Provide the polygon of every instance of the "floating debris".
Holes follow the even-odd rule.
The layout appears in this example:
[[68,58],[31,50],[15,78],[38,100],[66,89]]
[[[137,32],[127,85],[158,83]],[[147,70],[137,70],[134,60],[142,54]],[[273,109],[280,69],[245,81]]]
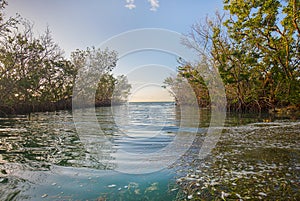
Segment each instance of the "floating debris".
[[226,200],[224,199],[230,195],[229,193],[225,193],[223,190],[221,193],[221,198],[224,200]]
[[136,194],[140,194],[140,189],[135,189],[134,192]]
[[156,183],[153,183],[149,186],[151,187],[146,188],[145,192],[158,190],[158,189],[157,185],[158,187],[158,182],[154,182]]
[[44,194],[40,197],[44,198],[48,196],[48,194]]
[[0,183],[7,183],[8,182],[8,178],[0,178]]
[[259,192],[258,195],[263,196],[267,196],[267,194],[262,192]]
[[193,198],[193,195],[190,195],[186,198],[191,199]]
[[117,186],[114,184],[110,184],[112,185],[108,185],[108,188],[113,188]]
[[138,188],[139,186],[139,184],[135,182],[130,182],[128,186],[129,190],[131,188]]
[[[297,171],[300,170],[300,165],[297,161],[299,154],[299,140],[300,122],[293,124],[285,122],[278,122],[276,126],[269,126],[246,125],[234,127],[229,127],[223,134],[215,148],[205,160],[194,161],[188,168],[195,167],[192,171],[183,167],[185,175],[176,180],[186,195],[193,195],[192,200],[212,200],[216,198],[227,200],[249,200],[266,199],[267,197],[271,200],[283,199],[282,195],[284,194],[284,199],[294,199],[298,200],[299,195],[299,179]],[[185,164],[184,160],[181,164]]]

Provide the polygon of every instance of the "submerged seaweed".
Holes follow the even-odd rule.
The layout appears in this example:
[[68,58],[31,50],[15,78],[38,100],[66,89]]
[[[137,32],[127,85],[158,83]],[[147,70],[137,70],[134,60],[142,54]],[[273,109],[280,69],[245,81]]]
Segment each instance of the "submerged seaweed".
[[259,123],[249,124],[244,126],[228,127],[224,130],[223,134],[217,146],[208,158],[202,161],[194,160],[189,169],[185,175],[177,179],[177,182],[182,188],[180,199],[193,200],[258,200],[300,200],[300,148],[299,144],[300,140],[300,122],[279,122],[269,123]]

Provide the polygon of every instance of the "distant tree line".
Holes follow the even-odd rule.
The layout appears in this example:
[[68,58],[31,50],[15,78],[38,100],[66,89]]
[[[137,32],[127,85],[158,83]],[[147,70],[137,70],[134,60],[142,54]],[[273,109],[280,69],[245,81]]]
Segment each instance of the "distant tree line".
[[199,54],[200,62],[196,65],[182,60],[179,62],[178,73],[177,77],[171,77],[165,80],[166,87],[170,89],[175,88],[178,78],[186,78],[194,90],[200,106],[210,106],[210,102],[209,93],[203,78],[205,72],[201,72],[201,66],[206,65],[210,68],[216,68],[220,74],[225,85],[228,107],[228,109],[240,111],[264,111],[277,108],[290,107],[300,108],[300,19],[300,1],[294,0],[281,1],[277,0],[272,0],[256,1],[250,0],[240,1],[224,0],[224,9],[227,13],[223,15],[218,13],[212,18],[207,17],[205,21],[197,23],[191,27],[191,30],[183,40],[184,45],[194,50]]
[[[70,109],[72,106],[72,99],[73,89],[78,71],[83,68],[98,68],[101,77],[96,89],[93,90],[96,92],[94,103],[98,106],[111,104],[112,96],[114,92],[114,102],[121,102],[127,99],[131,87],[128,82],[125,76],[114,77],[110,72],[116,65],[118,59],[115,51],[97,49],[93,47],[85,50],[77,50],[71,53],[71,59],[66,59],[61,48],[54,42],[49,28],[41,35],[36,37],[34,33],[32,24],[19,16],[5,18],[3,12],[8,2],[2,0],[0,3],[0,115],[26,113],[38,111],[48,111],[62,109]],[[116,89],[114,88],[121,85],[124,87]]]

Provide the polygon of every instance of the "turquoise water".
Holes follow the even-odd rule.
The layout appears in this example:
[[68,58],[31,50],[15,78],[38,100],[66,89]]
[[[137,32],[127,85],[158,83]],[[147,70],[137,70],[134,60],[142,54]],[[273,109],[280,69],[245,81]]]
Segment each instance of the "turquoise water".
[[102,200],[172,200],[176,194],[175,186],[171,186],[170,183],[172,181],[173,175],[166,171],[157,172],[152,174],[144,175],[135,175],[121,174],[117,172],[82,168],[76,168],[53,166],[50,171],[42,172],[26,172],[21,173],[24,179],[24,174],[31,177],[27,179],[30,181],[29,187],[24,193],[24,197],[27,197],[31,200]]
[[[130,108],[125,117],[126,123],[122,122],[120,114],[123,106],[96,108],[96,115],[99,124],[110,146],[102,146],[102,137],[97,132],[78,134],[74,125],[71,111],[64,111],[44,113],[36,113],[29,116],[20,116],[0,119],[0,135],[1,139],[0,154],[1,171],[0,188],[0,200],[6,200],[42,200],[163,200],[171,200],[175,198],[178,191],[175,180],[175,172],[170,168],[163,168],[158,171],[142,174],[131,174],[115,171],[116,163],[111,155],[115,153],[117,148],[129,153],[152,153],[158,151],[170,143],[176,134],[179,123],[176,116],[176,109],[173,103],[143,104],[131,104]],[[79,122],[81,126],[90,122]],[[83,110],[84,115],[90,114]],[[92,140],[87,143],[87,138]],[[96,149],[89,149],[91,146]],[[99,141],[95,144],[95,139]]]
[[[209,156],[203,160],[198,159],[199,150],[202,145],[210,120],[210,112],[204,109],[200,111],[200,124],[195,124],[193,110],[187,113],[185,118],[187,122],[182,126],[181,111],[172,103],[131,103],[126,106],[120,106],[97,108],[95,114],[98,128],[88,121],[93,114],[88,110],[83,110],[79,113],[83,118],[77,118],[75,127],[72,111],[63,111],[44,113],[35,113],[28,116],[13,116],[0,119],[0,200],[181,200],[207,200],[238,199],[297,200],[300,196],[300,161],[299,148],[300,134],[300,122],[297,118],[283,117],[275,117],[265,114],[227,114],[225,127],[215,128],[223,131],[221,137]],[[198,133],[192,144],[186,144],[185,139],[180,144],[188,146],[187,151],[170,165],[161,163],[161,168],[153,169],[150,158],[144,161],[146,165],[141,164],[127,154],[137,154],[142,156],[148,154],[158,153],[176,139],[180,133],[190,137],[192,133]],[[126,172],[126,167],[130,167],[130,173]],[[183,147],[178,146],[174,153]],[[163,154],[160,159],[164,161]]]

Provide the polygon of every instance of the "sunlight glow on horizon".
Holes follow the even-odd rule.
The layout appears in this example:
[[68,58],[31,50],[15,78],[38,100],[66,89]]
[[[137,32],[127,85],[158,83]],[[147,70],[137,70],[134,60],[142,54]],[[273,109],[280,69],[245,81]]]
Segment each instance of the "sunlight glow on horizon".
[[174,99],[168,91],[160,86],[156,84],[149,84],[147,85],[143,85],[143,86],[132,91],[128,99],[128,102],[174,102]]

